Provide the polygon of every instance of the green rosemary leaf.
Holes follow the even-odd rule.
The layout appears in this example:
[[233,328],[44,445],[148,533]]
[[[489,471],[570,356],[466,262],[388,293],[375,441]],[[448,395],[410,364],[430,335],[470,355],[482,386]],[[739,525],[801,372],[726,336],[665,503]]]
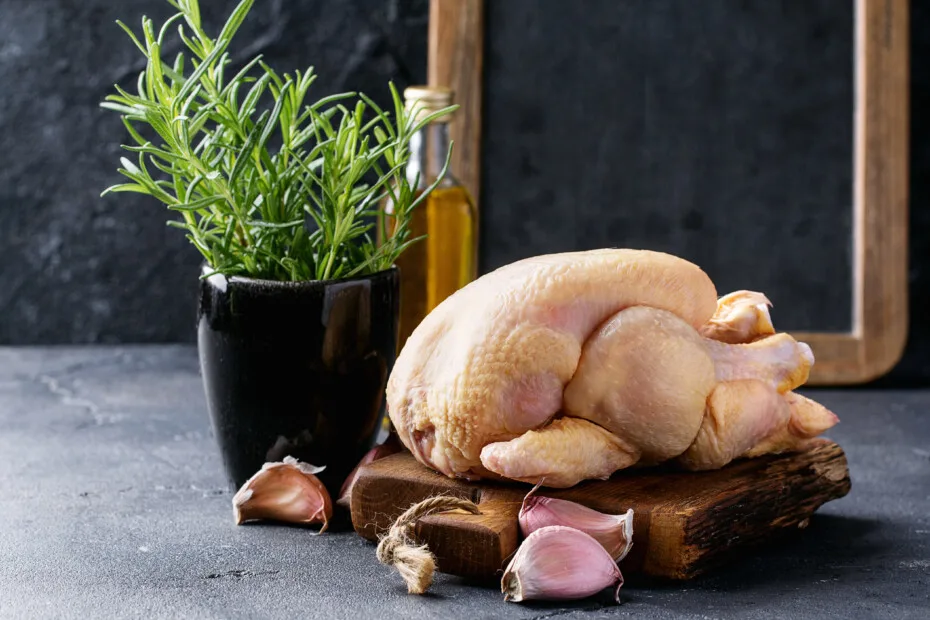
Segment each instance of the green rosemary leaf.
[[262,134],[266,123],[270,113],[266,110],[255,124],[253,129],[242,148],[237,156],[236,162],[229,176],[229,184],[234,185],[245,167],[252,162],[251,155]]
[[133,42],[140,50],[145,55],[147,55],[147,50],[145,46],[141,44],[141,43],[134,33],[130,27],[129,27],[123,22],[119,20],[116,20],[116,24],[125,31],[130,38]]
[[154,85],[150,77],[150,70],[147,64],[145,71],[140,72],[137,81],[137,89],[140,97],[144,97],[148,100],[152,101],[155,100],[154,91]]
[[184,161],[180,155],[153,146],[151,142],[147,142],[140,146],[122,146],[125,150],[138,153],[145,153],[151,156],[160,158],[168,162],[174,163]]
[[215,103],[211,103],[201,107],[190,121],[190,131],[192,135],[196,135],[202,133],[204,127],[216,110],[221,109],[222,106]]
[[271,79],[271,75],[265,74],[257,81],[249,91],[244,99],[240,109],[239,118],[240,123],[255,111],[258,100]]
[[110,95],[106,97],[106,101],[113,101],[123,103],[130,106],[135,106],[143,109],[154,106],[154,104],[148,100],[142,97],[130,94],[118,85],[114,85],[115,90],[120,94],[118,95]]
[[214,73],[214,80],[216,87],[212,92],[216,93],[218,89],[222,89],[224,85],[225,68],[230,63],[230,59],[228,51],[224,51],[222,55],[219,58],[216,64],[216,69]]
[[[228,98],[229,93],[234,89],[238,89],[241,85],[248,74],[262,59],[262,55],[258,55],[243,66],[241,70],[234,76],[224,88],[220,94],[221,98]],[[232,101],[235,108],[235,100]]]
[[213,195],[190,202],[177,204],[169,206],[170,209],[181,211],[195,211],[200,210],[217,203],[222,202],[226,199],[220,195]]
[[412,202],[408,208],[412,209],[419,205],[442,181],[448,169],[450,163],[452,148],[455,141],[451,141],[447,155],[440,173],[434,181]]
[[120,161],[124,168],[129,172],[136,175],[142,175],[142,170],[126,157],[121,157]]
[[178,32],[179,36],[189,50],[197,57],[202,60],[206,57],[207,53],[196,40],[189,38],[186,34],[182,25],[178,25]]
[[125,116],[124,115],[121,119],[129,134],[139,145],[143,145],[150,144],[149,141],[142,137],[134,127],[130,119]]
[[200,9],[198,0],[179,0],[180,7],[188,23],[195,32],[200,31],[201,23]]
[[[157,168],[164,173],[168,175],[173,178],[174,176],[179,174],[180,171],[176,168],[174,166],[165,164],[154,158],[150,158],[150,162]],[[177,189],[177,185],[172,182],[172,189]]]
[[302,226],[305,220],[301,219],[288,222],[282,222],[280,223],[257,220],[250,222],[250,225],[260,228],[281,229],[286,229],[293,228],[297,226]]
[[254,3],[254,0],[242,0],[233,11],[217,38],[220,40],[231,41],[249,13]]
[[184,198],[184,203],[190,203],[194,192],[197,188],[200,183],[204,180],[204,175],[198,173],[194,178],[188,186]]
[[389,88],[394,106],[395,110],[395,117],[398,126],[394,128],[397,134],[392,134],[392,137],[397,137],[401,132],[405,130],[403,120],[405,117],[405,110],[403,101],[393,82],[389,82]]
[[419,121],[414,124],[410,131],[411,134],[415,133],[434,120],[444,116],[458,109],[459,105],[453,105],[423,116]]
[[270,116],[266,119],[264,128],[256,146],[256,148],[263,151],[271,134],[274,130],[282,111],[285,98],[280,95],[285,95],[292,85],[292,81],[287,81],[282,87]]
[[272,82],[271,87],[277,97],[277,92],[283,89],[283,81],[273,69],[263,61],[259,63],[261,67],[264,71],[266,75],[270,76]]
[[133,107],[122,104],[110,102],[103,102],[99,104],[101,108],[109,109],[120,113],[126,115],[132,115],[137,113],[137,110]]
[[[291,148],[293,149],[298,148],[308,141],[312,137],[318,134],[316,122],[314,121],[307,127],[296,134],[292,141]],[[319,115],[328,120],[336,111],[335,107],[325,111]],[[319,142],[319,136],[317,136],[319,144],[327,144],[330,139]]]
[[[386,130],[392,138],[396,138],[396,133],[389,120],[388,114],[383,111],[373,100],[363,93],[359,93],[359,97],[374,111],[376,115],[372,122],[378,122],[383,123],[384,128],[374,127],[375,134],[380,144],[387,140]],[[380,132],[381,137],[377,137]]]
[[[332,139],[336,138],[336,133],[330,121],[331,117],[336,113],[337,107],[332,115],[323,115],[316,112],[316,110],[311,110],[311,116],[313,119],[313,124],[314,130],[317,134],[317,139],[320,140],[319,133],[321,129],[328,139]],[[340,150],[338,138],[335,145],[336,150]]]
[[105,189],[101,194],[101,197],[111,193],[127,192],[131,192],[147,194],[148,190],[142,185],[135,183],[125,183],[111,186]]
[[[157,39],[157,43],[161,46],[163,44],[165,36],[169,27],[180,19],[183,19],[183,13],[179,12],[167,19],[162,26],[159,31]],[[175,69],[179,74],[183,71],[178,71],[177,68]]]
[[183,76],[185,64],[185,57],[183,52],[178,52],[176,56],[171,72],[165,71],[166,75],[170,77],[178,88],[185,81]]
[[307,108],[317,111],[319,108],[327,106],[332,103],[344,100],[356,96],[357,93],[351,91],[330,95],[322,98]]
[[187,79],[178,94],[178,98],[183,99],[187,96],[211,67],[216,60],[223,52],[224,48],[222,44],[218,44],[203,60],[196,68]]

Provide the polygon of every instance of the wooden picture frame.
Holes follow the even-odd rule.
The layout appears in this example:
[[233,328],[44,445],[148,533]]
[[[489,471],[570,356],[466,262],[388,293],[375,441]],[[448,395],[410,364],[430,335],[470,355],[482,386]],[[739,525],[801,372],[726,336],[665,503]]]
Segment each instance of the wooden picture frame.
[[[855,0],[855,71],[852,329],[848,333],[798,332],[792,334],[812,347],[817,361],[808,384],[815,385],[861,384],[889,372],[901,357],[907,336],[907,260],[909,19],[907,0]],[[455,143],[453,165],[463,183],[472,191],[480,210],[480,175],[484,32],[484,0],[431,0],[428,53],[428,84],[453,88],[460,109],[450,129]]]

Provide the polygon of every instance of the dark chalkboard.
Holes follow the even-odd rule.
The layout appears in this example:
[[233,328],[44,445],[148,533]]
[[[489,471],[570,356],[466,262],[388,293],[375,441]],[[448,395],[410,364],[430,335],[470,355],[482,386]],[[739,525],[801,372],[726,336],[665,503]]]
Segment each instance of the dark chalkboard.
[[853,321],[854,33],[853,1],[689,0],[513,0],[485,3],[481,176],[481,256],[483,272],[533,254],[604,247],[640,247],[671,252],[696,262],[709,273],[721,293],[743,288],[764,291],[774,302],[773,317],[779,329],[848,333]]

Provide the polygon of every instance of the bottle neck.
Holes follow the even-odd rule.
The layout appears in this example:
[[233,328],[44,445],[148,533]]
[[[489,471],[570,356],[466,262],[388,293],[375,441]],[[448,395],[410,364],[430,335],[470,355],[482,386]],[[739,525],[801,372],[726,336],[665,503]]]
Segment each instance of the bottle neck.
[[[449,132],[447,123],[429,123],[413,135],[410,140],[411,157],[407,169],[407,179],[412,184],[416,179],[418,173],[419,179],[418,189],[423,189],[435,181],[444,166],[449,147]],[[445,180],[451,183],[455,181],[450,168],[446,173]]]

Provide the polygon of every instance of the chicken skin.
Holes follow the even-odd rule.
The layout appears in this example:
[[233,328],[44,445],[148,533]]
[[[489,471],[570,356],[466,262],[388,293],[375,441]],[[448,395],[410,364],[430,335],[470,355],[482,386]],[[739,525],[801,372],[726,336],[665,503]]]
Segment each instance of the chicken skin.
[[387,387],[388,412],[400,438],[420,462],[447,475],[469,479],[500,477],[566,488],[586,479],[606,478],[619,469],[673,460],[690,469],[720,468],[734,458],[795,449],[836,422],[834,414],[791,391],[805,382],[814,360],[809,347],[772,328],[765,296],[743,290],[719,299],[710,278],[694,264],[666,253],[614,249],[546,255],[518,261],[481,277],[443,301],[416,329],[399,355]]

